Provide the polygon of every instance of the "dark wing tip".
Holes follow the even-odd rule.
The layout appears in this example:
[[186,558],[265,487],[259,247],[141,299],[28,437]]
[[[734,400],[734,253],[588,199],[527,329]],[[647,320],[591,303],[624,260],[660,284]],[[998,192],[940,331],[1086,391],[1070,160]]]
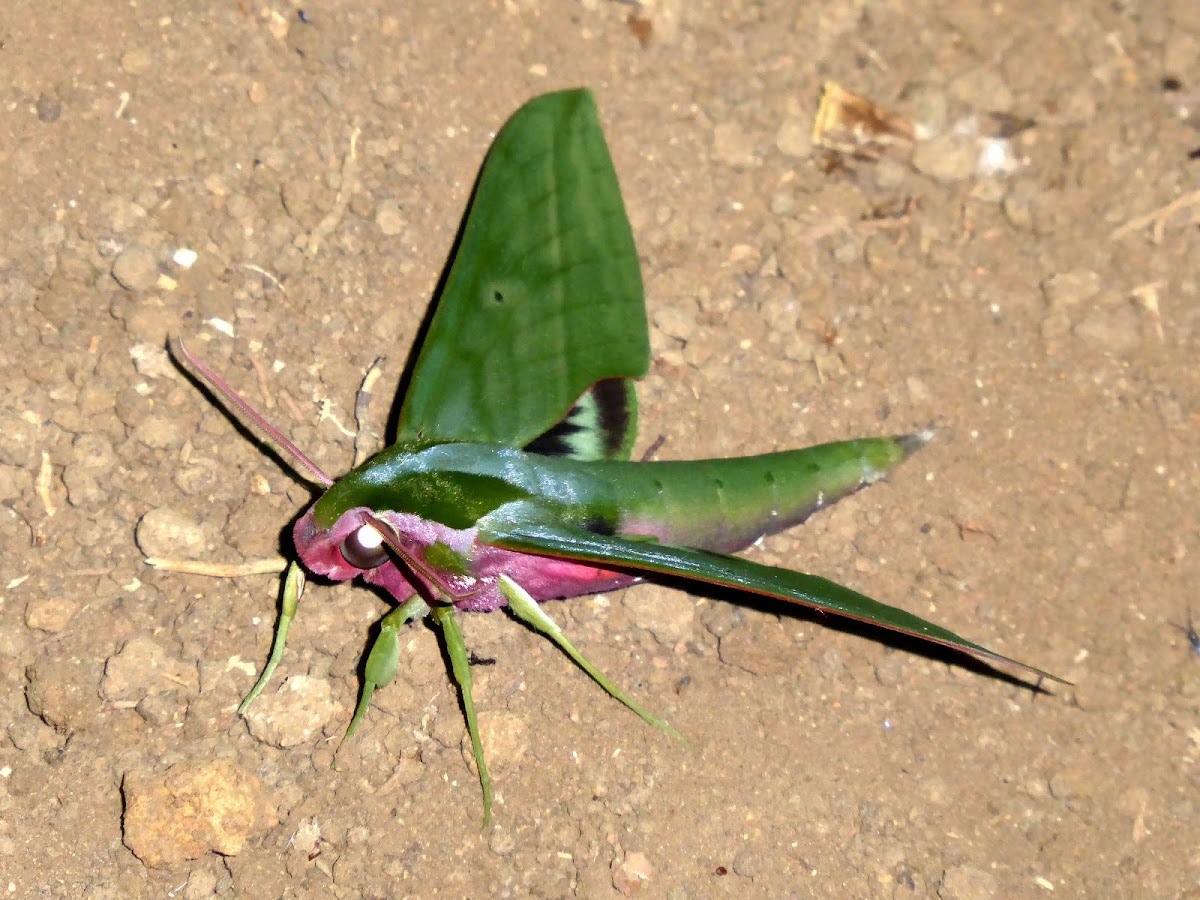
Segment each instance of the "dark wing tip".
[[896,436],[894,440],[901,449],[905,460],[932,441],[936,435],[936,429],[930,427],[909,434]]
[[564,418],[524,447],[527,452],[551,456],[564,456],[582,459],[617,459],[628,444],[629,433],[634,421],[629,379],[617,377],[598,380],[589,388]]
[[631,423],[629,400],[629,390],[627,380],[622,378],[610,378],[599,381],[591,387],[592,398],[596,403],[600,434],[606,457],[613,458],[617,456],[626,442],[627,433]]

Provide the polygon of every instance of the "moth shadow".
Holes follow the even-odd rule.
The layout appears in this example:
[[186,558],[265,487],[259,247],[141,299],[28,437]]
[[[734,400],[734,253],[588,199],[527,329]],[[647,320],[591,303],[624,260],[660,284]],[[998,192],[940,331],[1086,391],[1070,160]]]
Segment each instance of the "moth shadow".
[[954,666],[976,674],[1029,690],[1036,694],[1054,694],[1038,681],[1032,684],[1027,680],[988,663],[964,651],[934,643],[880,626],[757,594],[717,585],[701,585],[686,579],[655,575],[645,581],[737,606],[810,623],[847,634],[855,635],[909,654],[920,656],[932,661]]
[[[309,491],[315,500],[322,490],[300,475],[295,461],[282,453],[268,440],[263,437],[240,419],[232,409],[227,406],[224,398],[203,380],[192,373],[174,354],[169,340],[166,347],[171,364],[231,423],[238,434],[274,462],[279,470],[293,482]],[[294,519],[286,531],[289,536],[294,525]],[[290,545],[280,545],[281,551],[291,549]]]
[[430,302],[419,325],[405,362],[385,428],[386,445],[390,446],[398,441],[400,414],[411,383],[419,357],[435,314],[441,301],[449,276],[463,239],[467,223],[474,206],[482,175],[491,153],[490,147],[476,174],[466,208],[461,218]]

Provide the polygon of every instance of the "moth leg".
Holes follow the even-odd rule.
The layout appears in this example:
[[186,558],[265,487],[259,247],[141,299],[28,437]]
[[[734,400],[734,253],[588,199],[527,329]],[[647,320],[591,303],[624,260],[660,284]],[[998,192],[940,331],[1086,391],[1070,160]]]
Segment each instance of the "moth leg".
[[473,752],[483,793],[484,811],[483,828],[487,827],[491,819],[492,795],[490,776],[487,769],[472,694],[473,682],[469,657],[464,638],[456,620],[453,605],[433,607],[432,614],[434,621],[442,628],[453,676],[458,684]]
[[258,680],[240,704],[237,711],[239,715],[244,715],[250,705],[260,694],[272,676],[282,657],[289,629],[298,607],[298,602],[303,593],[305,585],[305,576],[303,571],[294,561],[289,564],[285,575],[280,614],[270,655],[266,664]]
[[682,735],[664,720],[648,712],[581,655],[564,635],[561,629],[535,600],[517,583],[506,575],[500,575],[499,586],[509,603],[509,607],[518,618],[556,643],[573,661],[614,698],[625,705],[649,724],[686,743]]
[[425,616],[430,608],[418,594],[409,599],[383,617],[380,623],[380,633],[372,645],[365,667],[362,691],[351,721],[342,741],[349,739],[356,731],[369,706],[375,690],[388,684],[394,679],[397,670],[400,650],[399,631],[402,626],[415,619]]

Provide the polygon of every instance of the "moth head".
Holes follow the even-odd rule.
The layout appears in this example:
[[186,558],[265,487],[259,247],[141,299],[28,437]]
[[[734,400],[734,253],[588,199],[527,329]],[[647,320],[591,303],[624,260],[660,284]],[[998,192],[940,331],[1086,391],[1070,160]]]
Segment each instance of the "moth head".
[[384,513],[379,515],[364,506],[347,510],[329,527],[322,526],[316,519],[314,505],[297,521],[293,531],[293,542],[304,566],[314,573],[340,582],[358,576],[390,593],[398,603],[413,595],[415,588],[407,576],[398,568],[392,555],[398,538],[397,532],[390,521],[394,514]]
[[370,511],[362,508],[347,511],[330,528],[324,528],[315,520],[314,509],[310,507],[294,526],[293,539],[297,552],[306,567],[315,573],[337,580],[345,580],[378,568],[389,562],[390,558],[386,542],[379,526],[369,521]]

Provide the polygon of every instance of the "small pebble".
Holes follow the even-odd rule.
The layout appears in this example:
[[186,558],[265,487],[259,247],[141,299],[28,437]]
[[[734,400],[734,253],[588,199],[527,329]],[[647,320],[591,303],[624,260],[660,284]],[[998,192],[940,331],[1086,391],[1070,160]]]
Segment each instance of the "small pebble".
[[1099,293],[1102,284],[1100,275],[1092,270],[1084,269],[1078,269],[1056,274],[1042,282],[1042,292],[1051,307],[1056,309],[1073,306],[1091,299]]
[[1200,61],[1200,36],[1188,32],[1186,28],[1178,25],[1168,34],[1163,50],[1163,71],[1172,75],[1185,77],[1196,70],[1197,65]]
[[950,86],[950,95],[968,109],[984,112],[1000,113],[1010,111],[1014,104],[1014,95],[998,71],[991,67],[979,67],[966,72],[954,80]]
[[730,603],[709,602],[700,606],[698,612],[699,617],[705,629],[716,638],[722,639],[737,629],[745,625],[748,615],[746,609]]
[[252,838],[259,838],[277,824],[272,804],[261,780],[254,774],[226,759],[211,762],[178,764],[161,773],[149,774],[136,769],[126,775],[122,787],[124,802],[123,832],[124,844],[149,868],[161,868],[175,866],[213,851],[227,857],[239,854]]
[[40,94],[35,103],[35,110],[39,121],[49,124],[57,121],[61,116],[62,110],[62,106],[61,102],[52,96],[47,94]]
[[0,502],[14,500],[32,487],[32,478],[30,473],[22,468],[0,463]]
[[636,895],[653,874],[653,868],[645,854],[640,852],[627,853],[623,859],[615,861],[612,866],[612,881],[614,888],[624,896],[628,897]]
[[192,519],[176,510],[166,506],[147,512],[139,522],[136,531],[136,542],[144,554],[149,557],[180,559],[203,559],[206,552],[206,539],[202,528]]
[[929,403],[932,397],[932,393],[927,383],[923,380],[915,376],[909,376],[906,380],[906,386],[909,396],[910,401],[919,406]]
[[407,223],[395,199],[388,199],[379,203],[375,216],[376,224],[384,235],[390,237],[398,235],[403,231]]
[[898,191],[904,187],[911,177],[911,172],[906,162],[892,156],[884,156],[877,161],[871,171],[876,188],[884,192]]
[[150,52],[143,48],[136,48],[125,52],[121,57],[120,64],[123,73],[130,75],[141,75],[150,69],[153,61]]
[[648,585],[635,592],[627,591],[622,596],[622,601],[638,626],[650,632],[659,644],[672,647],[691,635],[695,614],[695,602],[685,593],[656,585]]
[[1009,186],[1001,204],[1004,216],[1013,227],[1020,230],[1027,230],[1032,228],[1034,223],[1034,206],[1035,198],[1039,188],[1031,182],[1023,182],[1019,181]]
[[1079,125],[1088,124],[1094,120],[1098,112],[1099,98],[1088,83],[1078,83],[1065,92],[1059,101],[1058,118],[1062,124]]
[[[980,142],[978,159],[976,169],[978,175],[988,178],[995,176],[1008,176],[1020,170],[1022,164],[1015,152],[1011,141],[1003,138],[990,138]],[[990,186],[986,183],[974,192],[975,197],[997,203],[1001,199],[1003,192],[999,181],[994,181]]]
[[1049,792],[1056,800],[1064,800],[1088,796],[1092,793],[1095,780],[1093,774],[1088,770],[1082,767],[1062,769],[1051,776],[1048,783]]
[[917,83],[906,90],[906,106],[913,111],[913,119],[918,136],[924,139],[946,131],[949,126],[949,100],[943,85],[928,83]]
[[[528,750],[528,726],[522,717],[504,710],[480,712],[478,716],[480,733],[483,745],[487,750],[486,763],[493,779],[501,778],[509,771],[523,762]],[[469,736],[464,732],[461,739],[460,749],[464,760],[474,773],[475,763]]]
[[1069,318],[1064,312],[1049,312],[1042,320],[1039,327],[1039,333],[1045,344],[1048,352],[1055,354],[1061,351],[1064,341],[1071,331],[1071,323]]
[[231,338],[235,337],[235,329],[232,323],[224,319],[217,317],[213,317],[204,320],[204,324],[225,335]]
[[275,39],[282,42],[287,38],[291,20],[276,10],[271,10],[267,26],[268,30]]
[[188,872],[188,880],[182,895],[183,900],[209,900],[214,895],[218,893],[218,878],[215,872],[205,869],[196,869]]
[[683,341],[688,341],[697,330],[697,323],[694,315],[686,309],[676,306],[663,306],[663,308],[656,311],[653,317],[654,325],[665,334],[672,338]]
[[943,806],[949,802],[953,802],[954,792],[943,778],[936,776],[924,778],[919,782],[919,793],[925,802],[934,806]]
[[997,896],[998,888],[996,877],[984,869],[968,866],[956,866],[945,870],[937,894],[940,900],[988,900]]
[[[26,669],[25,701],[30,711],[44,722],[63,732],[69,732],[95,721],[104,704],[98,694],[97,687],[100,679],[98,662],[90,658],[86,659],[65,649],[60,653],[56,647],[47,646],[31,666]],[[21,644],[0,629],[0,647],[18,648]]]
[[151,414],[138,423],[134,430],[133,437],[141,443],[152,449],[159,450],[177,449],[183,445],[185,438],[183,431],[176,419],[172,416],[167,415]]
[[719,642],[719,657],[723,663],[735,666],[756,675],[772,676],[782,674],[794,663],[795,643],[780,622],[764,616],[759,616],[721,638]]
[[788,217],[794,214],[796,209],[796,200],[795,193],[790,190],[780,190],[772,194],[769,203],[769,207],[772,214],[782,217]]
[[752,879],[763,875],[766,870],[765,862],[762,856],[749,849],[742,849],[735,858],[733,864],[733,871],[740,876]]
[[146,724],[152,727],[159,728],[182,722],[186,716],[187,702],[176,690],[163,694],[149,694],[137,702],[135,709],[138,714]]
[[147,295],[146,302],[139,302],[124,315],[125,332],[136,340],[162,346],[170,333],[179,326],[179,310],[169,308],[152,295]]
[[169,656],[162,646],[150,638],[138,636],[129,640],[114,654],[106,660],[104,674],[100,687],[100,696],[111,702],[137,702],[147,696],[161,694],[182,687],[194,693],[199,689],[197,668]]
[[265,692],[250,707],[245,717],[250,732],[260,741],[282,749],[307,744],[322,733],[325,727],[343,714],[343,706],[333,698],[330,682],[326,679],[299,674],[288,677],[278,690]]
[[19,414],[16,409],[0,409],[0,463],[5,463],[21,468],[28,466],[29,462],[34,459],[34,447],[40,428],[24,416]]
[[157,283],[159,274],[157,262],[152,251],[140,244],[131,244],[122,251],[114,261],[111,273],[114,279],[126,290],[134,292],[143,292],[154,288]]
[[1091,309],[1074,328],[1074,334],[1087,344],[1100,351],[1118,355],[1127,354],[1136,348],[1140,339],[1140,323],[1138,315],[1130,304],[1111,308],[1099,308]]
[[60,597],[37,597],[26,605],[25,620],[27,627],[50,633],[58,633],[64,630],[72,617],[79,608],[79,602]]
[[497,825],[493,830],[488,840],[489,849],[494,853],[500,856],[507,856],[513,853],[516,848],[516,842],[515,835],[509,830]]
[[161,345],[149,343],[140,343],[131,347],[129,351],[135,369],[139,375],[152,378],[174,377],[176,371],[167,352]]
[[738,168],[745,168],[756,165],[759,161],[754,154],[755,146],[753,138],[740,124],[732,122],[724,122],[716,125],[713,132],[713,155],[718,162]]
[[967,180],[974,175],[979,156],[978,142],[975,137],[951,132],[936,136],[927,141],[918,142],[914,151],[912,163],[916,170],[942,183],[950,184]]
[[807,158],[812,155],[812,126],[808,121],[799,117],[790,117],[783,120],[776,134],[775,143],[777,150],[785,156],[800,159]]
[[817,671],[826,681],[839,682],[844,679],[846,668],[846,664],[842,654],[836,648],[830,648],[822,653],[817,659]]
[[[125,234],[143,226],[149,215],[147,209],[132,199],[111,193],[102,205],[103,214],[108,216],[110,229],[115,236]],[[100,241],[100,249],[103,256],[114,256],[126,247],[124,242],[116,236]]]

